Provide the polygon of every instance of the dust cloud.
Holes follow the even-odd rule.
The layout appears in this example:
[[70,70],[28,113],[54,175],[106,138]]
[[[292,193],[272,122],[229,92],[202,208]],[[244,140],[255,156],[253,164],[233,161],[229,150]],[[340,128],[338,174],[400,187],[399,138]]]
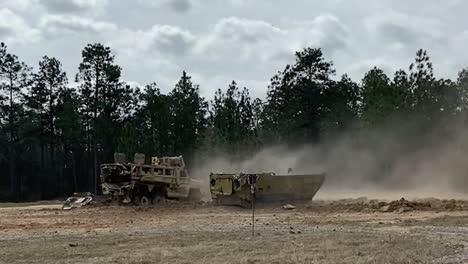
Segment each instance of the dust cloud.
[[192,170],[192,175],[205,180],[211,172],[274,172],[278,174],[287,174],[290,167],[293,174],[303,174],[326,173],[325,183],[316,195],[316,199],[335,199],[365,197],[375,199],[398,199],[403,197],[410,199],[433,197],[444,199],[468,199],[468,130],[462,129],[455,129],[443,136],[419,137],[398,137],[395,132],[387,129],[380,129],[367,134],[350,132],[343,135],[337,136],[318,144],[304,144],[298,147],[289,147],[285,145],[278,145],[266,147],[260,150],[253,155],[237,161],[226,154],[219,151],[213,151],[208,154],[200,154],[195,165]]

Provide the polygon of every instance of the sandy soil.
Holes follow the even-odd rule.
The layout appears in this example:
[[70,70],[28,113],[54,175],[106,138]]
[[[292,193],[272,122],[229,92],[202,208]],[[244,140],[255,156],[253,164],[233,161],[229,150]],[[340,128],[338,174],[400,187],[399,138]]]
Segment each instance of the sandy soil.
[[297,205],[295,210],[284,210],[278,204],[256,209],[255,236],[251,235],[251,211],[243,208],[174,202],[150,208],[123,206],[112,206],[94,203],[86,207],[67,211],[61,210],[61,204],[29,204],[25,206],[14,205],[0,206],[0,263],[468,263],[468,209],[465,201],[443,201],[432,199],[416,203],[406,201],[382,202],[354,199],[356,200],[323,201]]

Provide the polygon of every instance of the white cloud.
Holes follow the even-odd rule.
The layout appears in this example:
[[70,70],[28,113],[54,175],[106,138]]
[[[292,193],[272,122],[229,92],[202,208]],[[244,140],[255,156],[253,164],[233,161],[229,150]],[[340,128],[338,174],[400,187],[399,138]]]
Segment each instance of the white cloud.
[[208,56],[215,60],[220,60],[243,63],[243,62],[255,59],[265,62],[270,61],[291,62],[294,56],[294,52],[310,46],[323,48],[327,55],[332,55],[335,51],[346,48],[347,45],[348,31],[338,18],[330,15],[321,15],[310,21],[303,21],[283,26],[281,28],[261,20],[252,20],[235,17],[223,18],[217,22],[211,32],[204,36],[200,37],[195,50],[199,56]]
[[227,90],[229,84],[234,80],[235,80],[239,88],[242,89],[245,87],[248,87],[251,98],[258,98],[262,99],[262,100],[266,98],[266,88],[268,85],[268,80],[242,79],[237,78],[237,79],[230,78],[230,76],[209,76],[195,72],[187,72],[193,77],[192,80],[196,83],[201,83],[200,90],[201,95],[211,101],[215,90],[220,89],[223,91]]
[[123,29],[117,34],[111,37],[110,43],[127,54],[136,55],[135,53],[137,53],[144,56],[149,53],[183,56],[190,52],[195,41],[195,36],[190,32],[179,27],[164,25],[154,25],[148,30],[141,30],[133,31],[129,29]]
[[279,28],[272,25],[264,21],[258,20],[252,20],[235,17],[222,18],[217,22],[211,32],[204,36],[200,37],[195,50],[198,55],[203,56],[208,56],[214,59],[218,59],[222,60],[227,57],[235,61],[244,60],[255,57],[261,56],[262,51],[268,50],[274,48],[275,42],[285,36],[285,32]]
[[225,88],[232,78],[254,90],[259,95],[265,92],[269,78],[288,63],[294,63],[294,53],[306,47],[321,47],[326,60],[332,60],[339,75],[347,72],[358,82],[373,65],[385,68],[390,76],[398,68],[406,69],[413,59],[416,49],[426,48],[433,59],[436,77],[453,77],[460,68],[464,67],[468,58],[464,52],[468,37],[464,11],[468,6],[468,1],[450,0],[436,4],[421,0],[408,1],[398,0],[342,0],[320,1],[300,0],[288,1],[244,0],[103,0],[0,0],[0,40],[25,44],[35,41],[36,45],[14,45],[14,51],[31,65],[35,65],[43,54],[55,55],[62,60],[72,77],[80,60],[80,51],[87,43],[100,42],[111,47],[116,56],[116,60],[123,68],[124,78],[144,84],[153,81],[159,82],[162,89],[171,89],[184,68],[192,75],[207,96],[216,88]]
[[0,38],[8,44],[20,44],[25,45],[25,44],[38,42],[40,38],[40,31],[29,26],[23,18],[17,15],[10,10],[3,7],[0,11]]
[[65,32],[80,33],[86,32],[91,33],[103,33],[111,31],[115,31],[118,29],[116,25],[108,22],[97,21],[91,18],[77,16],[71,15],[49,15],[42,18],[40,24],[41,27],[49,32],[54,33],[61,33]]
[[361,60],[357,62],[351,64],[345,67],[344,71],[352,78],[359,83],[366,73],[374,67],[381,69],[391,78],[393,77],[393,73],[400,68],[406,69],[405,65],[401,65],[400,67],[396,66],[394,61],[388,57],[377,57],[379,58]]
[[299,50],[305,47],[311,46],[316,47],[320,47],[330,56],[336,51],[345,48],[348,44],[348,30],[338,18],[332,15],[325,14],[316,17],[311,21],[307,21],[298,23],[297,28],[291,30],[291,38],[294,42],[295,39],[299,40],[299,44],[295,47],[295,50]]

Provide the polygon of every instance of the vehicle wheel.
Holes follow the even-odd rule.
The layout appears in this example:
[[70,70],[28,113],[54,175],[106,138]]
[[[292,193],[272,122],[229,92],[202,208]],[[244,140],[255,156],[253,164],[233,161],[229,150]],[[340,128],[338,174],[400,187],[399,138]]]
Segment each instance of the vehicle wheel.
[[139,195],[135,195],[132,197],[132,201],[133,205],[138,206],[140,205],[141,196]]
[[251,209],[252,207],[252,202],[248,200],[244,199],[241,199],[240,204],[240,205],[242,208]]
[[201,189],[190,189],[189,194],[189,201],[196,202],[200,202],[202,199],[202,194],[200,190]]
[[158,193],[156,193],[153,198],[152,202],[154,205],[158,205],[164,203],[165,200],[163,195],[162,195]]
[[151,200],[147,195],[143,195],[142,197],[141,195],[140,201],[140,205],[143,206],[150,206],[151,204]]

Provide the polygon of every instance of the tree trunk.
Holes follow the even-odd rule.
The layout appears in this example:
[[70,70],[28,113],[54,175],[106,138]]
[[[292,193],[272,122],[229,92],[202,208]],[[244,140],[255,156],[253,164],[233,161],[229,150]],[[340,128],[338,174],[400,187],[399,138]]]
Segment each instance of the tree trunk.
[[44,169],[44,144],[42,138],[40,143],[41,159],[41,169]]
[[96,71],[95,89],[94,108],[93,129],[93,156],[94,163],[93,161],[94,166],[93,185],[93,190],[95,195],[97,195],[97,188],[98,166],[98,162],[97,135],[97,126],[98,106],[99,84],[99,68],[96,64],[95,73]]
[[18,201],[17,184],[17,179],[15,175],[15,162],[14,157],[13,144],[10,144],[9,149],[9,167],[10,183],[10,187],[11,197],[14,201]]
[[11,73],[9,74],[10,88],[9,90],[10,94],[10,102],[9,117],[10,135],[10,142],[12,142],[14,141],[13,116],[13,77]]
[[53,89],[54,85],[52,84],[50,84],[49,97],[49,119],[50,139],[50,153],[51,167],[54,168],[54,143],[55,131],[53,111]]
[[10,87],[9,92],[10,97],[9,120],[10,135],[9,150],[9,166],[10,182],[10,186],[11,196],[13,200],[18,201],[17,184],[17,179],[15,173],[15,165],[14,144],[13,145],[14,140],[13,117],[13,77],[11,73],[9,75]]
[[72,150],[72,169],[74,185],[74,192],[78,192],[78,183],[76,170],[76,166],[75,151]]

